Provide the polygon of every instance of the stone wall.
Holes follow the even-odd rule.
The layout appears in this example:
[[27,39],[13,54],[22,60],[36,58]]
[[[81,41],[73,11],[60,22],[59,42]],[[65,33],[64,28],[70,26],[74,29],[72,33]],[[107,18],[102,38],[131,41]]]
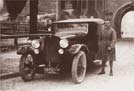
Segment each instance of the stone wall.
[[[38,5],[39,9],[38,13],[40,14],[45,13],[49,13],[57,11],[56,10],[56,0],[39,0],[39,4]],[[30,10],[29,6],[30,8],[29,4],[30,6],[29,1],[31,0],[28,0],[28,1],[21,14],[24,15],[29,15],[29,8]]]
[[[38,4],[39,8],[39,14],[42,13],[47,13],[56,12],[56,1],[58,0],[39,0],[39,6]],[[104,0],[106,1],[105,6],[105,11],[107,14],[105,15],[109,14],[113,14],[111,16],[113,15],[118,8],[122,5],[131,1],[132,0]],[[25,7],[21,13],[23,15],[29,15],[29,0],[28,1]]]
[[49,13],[57,11],[56,10],[56,0],[39,0],[39,12],[48,12]]
[[[123,5],[131,1],[132,0],[106,0],[105,9],[106,13],[106,17],[107,16],[110,18],[111,21],[111,19],[113,16],[113,15],[117,10],[118,9]],[[110,16],[111,17],[109,17],[109,16]]]

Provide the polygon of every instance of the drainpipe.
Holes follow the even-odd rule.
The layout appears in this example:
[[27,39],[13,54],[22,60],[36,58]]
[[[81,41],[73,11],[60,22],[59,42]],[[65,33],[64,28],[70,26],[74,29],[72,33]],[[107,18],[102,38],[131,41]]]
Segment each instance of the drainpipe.
[[36,34],[37,32],[37,22],[38,8],[38,0],[30,0],[30,29],[29,33],[32,34]]
[[61,11],[61,7],[60,9],[61,5],[61,1],[60,0],[56,0],[56,20],[59,20],[60,13]]

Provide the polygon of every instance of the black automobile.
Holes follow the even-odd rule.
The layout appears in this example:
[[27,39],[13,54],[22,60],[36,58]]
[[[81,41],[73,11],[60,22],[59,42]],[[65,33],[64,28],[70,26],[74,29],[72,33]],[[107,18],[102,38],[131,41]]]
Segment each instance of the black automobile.
[[72,80],[76,83],[81,83],[84,79],[86,74],[87,66],[87,65],[91,63],[92,64],[98,49],[98,35],[99,31],[103,28],[104,20],[97,18],[89,18],[87,19],[72,19],[64,20],[53,22],[51,26],[48,28],[48,32],[46,32],[41,36],[37,36],[28,40],[28,44],[23,46],[18,49],[17,53],[21,55],[22,55],[20,60],[19,71],[23,80],[25,81],[29,81],[33,79],[36,73],[40,73],[57,74],[63,74],[67,72],[70,72],[72,76]]

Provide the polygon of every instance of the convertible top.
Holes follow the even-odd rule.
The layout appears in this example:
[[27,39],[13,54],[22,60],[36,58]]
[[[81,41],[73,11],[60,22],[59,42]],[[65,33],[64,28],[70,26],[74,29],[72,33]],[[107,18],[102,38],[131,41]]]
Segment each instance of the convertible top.
[[72,19],[62,20],[54,22],[54,23],[58,24],[63,23],[87,23],[94,22],[100,24],[104,24],[104,20],[99,18],[83,18],[81,19]]

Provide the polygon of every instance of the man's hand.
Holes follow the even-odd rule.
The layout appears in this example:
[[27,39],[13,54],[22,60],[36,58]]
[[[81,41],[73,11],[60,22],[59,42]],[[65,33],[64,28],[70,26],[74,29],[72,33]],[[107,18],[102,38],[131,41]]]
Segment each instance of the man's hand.
[[111,51],[113,49],[110,47],[108,47],[108,51]]

